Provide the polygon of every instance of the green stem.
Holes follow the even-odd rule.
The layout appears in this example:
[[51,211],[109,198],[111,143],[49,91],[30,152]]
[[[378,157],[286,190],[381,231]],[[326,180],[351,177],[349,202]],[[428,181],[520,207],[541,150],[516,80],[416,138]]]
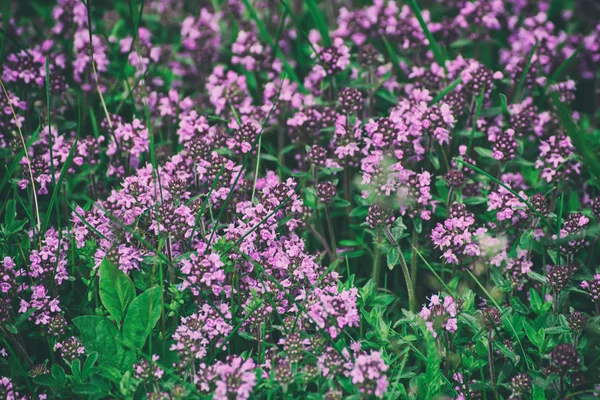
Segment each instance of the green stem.
[[256,184],[258,176],[260,161],[261,150],[262,138],[262,134],[258,137],[257,153],[256,166],[255,170],[253,187],[252,192],[251,199],[251,203],[253,203],[255,195],[256,188]]
[[337,253],[335,235],[334,233],[332,220],[330,212],[328,206],[325,206],[325,210],[328,227],[330,237],[331,245],[331,249],[336,259],[337,257]]
[[[416,287],[417,269],[417,253],[414,249],[411,253],[411,276],[412,280],[411,281],[413,288]],[[418,248],[418,241],[419,235],[416,229],[413,229],[412,245],[415,249]]]
[[400,261],[401,268],[405,279],[409,301],[409,308],[412,313],[416,312],[416,304],[414,290],[410,273],[405,259],[403,255],[402,250],[400,246],[393,237],[393,236],[388,226],[385,229],[385,233],[390,243],[398,248],[398,252]]
[[493,358],[493,332],[491,329],[488,333],[488,358],[490,373],[490,379],[494,394],[494,398],[497,398],[495,373]]
[[379,281],[379,266],[380,250],[379,248],[381,244],[382,238],[381,232],[382,231],[378,230],[377,235],[377,237],[375,245],[375,252],[373,257],[372,272],[372,279],[376,287],[378,287]]

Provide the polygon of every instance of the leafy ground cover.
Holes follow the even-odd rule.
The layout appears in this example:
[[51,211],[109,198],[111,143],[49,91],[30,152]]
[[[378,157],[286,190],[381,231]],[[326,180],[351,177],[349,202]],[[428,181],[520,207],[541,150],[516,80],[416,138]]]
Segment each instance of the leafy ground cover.
[[600,11],[595,1],[527,0],[370,1],[140,0],[118,1],[34,0],[27,2],[3,1],[0,46],[2,65],[0,103],[0,397],[8,399],[187,399],[191,398],[386,399],[594,399],[600,392],[600,132],[598,128],[598,65],[600,61]]

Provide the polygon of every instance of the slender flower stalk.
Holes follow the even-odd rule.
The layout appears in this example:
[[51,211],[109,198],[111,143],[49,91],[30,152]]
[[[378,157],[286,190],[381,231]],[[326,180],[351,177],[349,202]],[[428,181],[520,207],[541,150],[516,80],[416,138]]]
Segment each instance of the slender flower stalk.
[[398,249],[399,258],[401,267],[405,281],[409,300],[409,310],[414,313],[416,310],[416,302],[412,280],[409,270],[401,249],[400,245],[396,242],[390,229],[387,225],[384,229],[384,232],[390,243]]

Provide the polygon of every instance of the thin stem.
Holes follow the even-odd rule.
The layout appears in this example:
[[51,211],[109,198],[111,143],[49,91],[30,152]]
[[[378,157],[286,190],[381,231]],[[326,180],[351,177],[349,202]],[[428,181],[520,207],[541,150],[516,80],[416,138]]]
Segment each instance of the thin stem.
[[372,274],[372,279],[376,287],[378,287],[379,279],[379,271],[380,247],[382,239],[381,231],[379,229],[377,232],[377,236],[375,246],[375,252],[373,257]]
[[307,224],[307,226],[313,235],[314,235],[324,248],[329,257],[332,264],[335,260],[335,256],[326,240],[317,230],[312,224]]
[[328,227],[330,237],[331,247],[333,253],[336,258],[337,258],[337,253],[335,235],[334,233],[332,220],[330,212],[328,206],[325,206],[325,210]]
[[398,248],[398,252],[400,261],[401,268],[405,279],[409,301],[409,308],[411,312],[416,312],[416,304],[414,290],[410,273],[406,262],[402,253],[402,250],[400,246],[393,237],[389,227],[386,227],[384,231],[390,243]]
[[494,393],[494,398],[497,398],[496,387],[496,382],[494,366],[493,357],[493,332],[491,329],[488,333],[488,358],[490,373],[490,379],[491,383]]
[[259,170],[260,160],[261,150],[262,138],[262,134],[258,137],[257,152],[256,167],[255,169],[254,180],[251,198],[251,203],[253,203],[255,195],[257,179]]
[[[29,175],[32,186],[32,190],[36,214],[37,228],[38,233],[40,233],[41,225],[37,195],[35,184],[31,167],[31,162],[28,153],[26,144],[21,130],[21,125],[16,115],[12,102],[4,85],[2,79],[0,79],[0,84],[7,100],[9,106],[11,110],[23,148],[25,158],[26,158]],[[50,162],[52,163],[52,159]]]
[[411,270],[410,268],[412,281],[411,281],[413,288],[416,287],[417,271],[417,251],[414,250],[419,247],[418,246],[418,241],[419,235],[416,229],[413,229],[412,245],[414,249],[411,253]]

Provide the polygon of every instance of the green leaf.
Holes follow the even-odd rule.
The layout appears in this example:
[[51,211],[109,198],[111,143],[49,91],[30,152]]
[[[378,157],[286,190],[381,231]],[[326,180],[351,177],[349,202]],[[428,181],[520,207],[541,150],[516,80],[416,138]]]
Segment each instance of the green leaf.
[[513,103],[519,102],[521,96],[520,95],[528,73],[530,69],[533,57],[538,46],[537,40],[536,42],[531,50],[519,81],[516,90],[515,95],[513,99]]
[[510,302],[513,308],[518,312],[525,315],[529,314],[529,310],[525,304],[519,299],[516,297],[511,297]]
[[505,95],[501,93],[502,94],[499,94],[501,101],[501,109],[503,114],[508,115],[509,113],[508,107],[507,104],[507,99]]
[[57,386],[58,384],[57,380],[52,376],[48,374],[44,374],[46,375],[40,375],[34,378],[33,381],[37,384],[45,386]]
[[76,317],[73,321],[81,333],[80,337],[85,347],[87,352],[97,352],[100,362],[106,364],[113,366],[119,366],[125,355],[125,351],[117,341],[120,337],[119,331],[115,324],[107,318],[99,316],[88,316]]
[[539,295],[535,289],[531,288],[529,292],[530,294],[530,303],[532,308],[535,313],[539,315],[542,307],[542,301]]
[[533,400],[545,400],[546,398],[545,393],[542,387],[538,386],[534,384],[533,387],[533,392],[532,394]]
[[83,366],[82,371],[82,380],[86,380],[91,376],[94,366],[94,365],[98,358],[98,353],[96,352],[91,352],[88,356]]
[[427,350],[426,370],[425,374],[426,380],[426,394],[424,398],[431,399],[435,399],[439,397],[443,383],[442,382],[442,375],[440,366],[441,364],[441,360],[437,344],[431,333],[422,324],[421,330],[425,340],[425,346]]
[[4,218],[5,224],[7,227],[12,225],[16,218],[16,202],[14,199],[10,199],[12,200],[9,200],[6,206]]
[[79,359],[75,359],[71,364],[71,371],[75,382],[78,383],[82,381],[81,376],[81,363]]
[[344,199],[338,198],[334,198],[333,201],[332,207],[335,208],[345,208],[351,206],[351,203],[348,201]]
[[480,196],[474,196],[472,197],[468,197],[463,200],[463,203],[469,205],[485,204],[487,202],[487,198]]
[[73,388],[73,393],[85,395],[96,395],[101,393],[103,391],[98,387],[90,383],[84,383],[86,384],[81,384],[74,387]]
[[493,155],[493,151],[489,149],[481,147],[475,147],[474,149],[481,157],[488,158],[494,158]]
[[162,301],[162,287],[155,287],[147,290],[137,297],[130,305],[125,318],[123,326],[122,335],[124,342],[136,349],[141,349],[144,345],[148,336],[160,318],[162,309],[161,305]]
[[51,368],[51,371],[52,375],[56,380],[59,386],[63,386],[66,382],[67,378],[66,374],[61,366],[57,364],[53,364]]
[[443,97],[444,97],[449,93],[453,91],[462,81],[462,77],[459,77],[452,82],[446,87],[440,91],[432,101],[429,106],[437,104]]
[[[387,51],[388,55],[393,67],[396,74],[397,78],[403,78],[405,75],[401,67],[401,63],[397,53],[388,40],[385,36],[382,36],[383,41]],[[393,104],[397,104],[397,101]]]
[[419,217],[415,217],[413,220],[413,224],[415,229],[417,233],[421,233],[422,231],[422,219]]
[[388,267],[391,271],[394,267],[394,266],[398,264],[399,260],[399,256],[398,249],[394,246],[395,247],[391,247],[387,254],[387,261]]
[[128,307],[135,297],[135,289],[132,281],[127,275],[106,258],[101,263],[99,269],[100,278],[99,285],[100,298],[104,306],[119,325],[122,321]]
[[542,347],[543,342],[544,338],[540,333],[535,331],[535,330],[529,323],[525,322],[523,323],[525,330],[525,332],[528,338],[531,342],[533,344],[539,349]]

